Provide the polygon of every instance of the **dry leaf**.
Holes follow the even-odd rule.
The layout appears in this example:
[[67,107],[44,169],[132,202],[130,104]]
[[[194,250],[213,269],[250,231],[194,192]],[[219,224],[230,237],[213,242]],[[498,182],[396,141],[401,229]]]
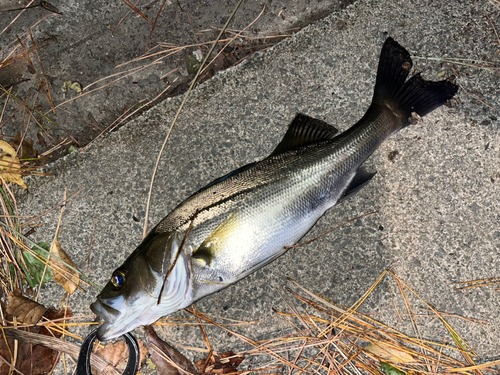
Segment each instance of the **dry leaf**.
[[[74,293],[78,286],[79,282],[79,274],[74,270],[70,268],[65,264],[61,262],[57,259],[51,257],[51,264],[52,278],[59,284],[70,294]],[[69,265],[76,269],[77,267],[62,248],[59,243],[56,236],[53,242],[50,249],[50,253],[56,256],[63,261]]]
[[233,373],[238,371],[237,368],[245,358],[244,356],[238,355],[231,351],[223,353],[213,353],[208,361],[206,359],[202,359],[198,360],[195,364],[200,374],[204,375],[223,374]]
[[22,179],[21,174],[21,165],[14,149],[8,143],[4,141],[0,141],[0,174],[5,181],[5,182],[9,183],[11,182],[17,184],[23,188],[27,190],[27,187]]
[[365,351],[375,355],[384,361],[395,363],[409,363],[414,362],[414,358],[406,352],[395,348],[383,342],[369,343],[364,349]]
[[9,144],[15,149],[18,149],[20,145],[19,154],[21,160],[32,159],[37,159],[37,151],[34,147],[34,143],[32,139],[28,139],[24,137],[22,132],[18,132],[14,138]]
[[[114,367],[121,373],[125,370],[128,361],[129,355],[127,344],[122,340],[115,343],[111,343],[106,345],[101,346],[96,350],[96,354],[97,354],[105,359]],[[139,369],[145,358],[148,353],[148,349],[144,346],[143,341],[139,339],[138,342],[140,356],[139,365]],[[96,369],[92,369],[93,374],[101,375],[101,373]]]
[[[18,342],[18,349],[15,368],[21,373],[25,375],[40,375],[49,373],[57,363],[59,358],[58,351],[50,349],[44,346],[38,345],[33,345],[27,341]],[[6,340],[2,337],[0,340],[0,354],[8,363],[12,363],[10,353],[13,353],[15,339],[9,338]],[[44,317],[50,320],[54,320],[72,316],[71,310],[57,310],[52,307],[45,311]],[[49,331],[45,326],[35,326],[27,329],[28,331],[58,338],[63,335],[56,330]],[[0,374],[8,374],[11,368],[4,363],[0,362]],[[6,321],[12,320],[12,315],[8,313],[9,308],[4,309]]]
[[194,365],[184,356],[178,351],[159,338],[154,330],[151,326],[145,326],[148,341],[149,351],[151,355],[151,359],[156,366],[157,373],[160,375],[185,375],[185,372],[180,371],[177,367],[171,364],[171,361],[181,368],[190,373],[196,375],[198,373]]
[[7,313],[12,315],[17,318],[18,321],[25,324],[36,324],[41,318],[47,310],[44,306],[23,296],[21,291],[17,289],[8,294],[8,304],[6,309]]

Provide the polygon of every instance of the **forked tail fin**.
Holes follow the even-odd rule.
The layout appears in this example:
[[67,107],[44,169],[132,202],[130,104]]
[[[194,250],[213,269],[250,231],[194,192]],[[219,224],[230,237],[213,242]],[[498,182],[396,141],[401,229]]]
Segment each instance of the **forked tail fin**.
[[377,105],[390,102],[396,105],[397,109],[402,112],[407,120],[402,127],[409,125],[408,119],[411,117],[413,112],[422,117],[444,104],[455,95],[459,87],[446,80],[435,82],[424,80],[419,74],[412,76],[407,82],[406,79],[412,67],[412,61],[407,50],[400,45],[393,39],[389,37],[385,42],[383,46],[379,62],[376,81],[372,105]]

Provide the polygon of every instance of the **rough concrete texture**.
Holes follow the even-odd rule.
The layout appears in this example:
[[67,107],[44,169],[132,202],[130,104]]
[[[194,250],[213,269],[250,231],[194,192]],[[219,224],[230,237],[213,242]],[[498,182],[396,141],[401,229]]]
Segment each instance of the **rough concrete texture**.
[[[346,305],[352,305],[391,264],[395,273],[439,311],[487,320],[488,326],[479,326],[457,318],[449,318],[450,323],[483,359],[499,358],[500,294],[491,286],[455,292],[453,282],[500,276],[500,187],[500,127],[497,119],[500,102],[498,71],[422,58],[462,58],[492,61],[499,49],[490,20],[498,20],[499,8],[487,1],[434,1],[387,0],[359,2],[310,26],[293,37],[206,82],[192,94],[173,131],[159,169],[152,199],[151,226],[190,194],[213,179],[247,163],[265,157],[279,141],[297,111],[322,119],[344,130],[361,117],[370,103],[380,48],[389,34],[415,55],[414,64],[427,80],[454,74],[461,89],[450,107],[445,106],[385,142],[367,163],[379,172],[372,182],[352,199],[329,211],[306,237],[310,239],[345,221],[373,210],[379,211],[305,246],[293,250],[239,283],[196,304],[200,311],[233,319],[260,320],[255,326],[235,328],[257,340],[281,333],[273,308],[285,309],[277,290],[289,276],[310,290]],[[88,275],[101,286],[105,284],[113,269],[118,266],[140,241],[148,186],[155,158],[181,99],[167,100],[83,152],[72,154],[49,167],[54,176],[30,180],[30,192],[20,201],[23,214],[38,214],[61,202],[65,185],[70,194],[85,186],[85,190],[67,204],[59,241],[83,271],[92,234],[94,241]],[[391,324],[398,324],[388,284],[397,295],[394,284],[389,277],[369,298],[362,309]],[[204,347],[198,329],[179,326],[165,328],[167,339],[186,345]],[[208,332],[215,351],[236,350],[246,347],[238,339],[213,328]],[[418,318],[423,338],[451,342],[449,334],[436,320]],[[91,288],[86,294],[77,293],[69,300],[75,314],[90,314],[88,307],[98,292]],[[59,213],[53,212],[42,219],[48,224],[33,236],[38,240],[51,240]],[[42,292],[43,302],[58,304],[64,292],[53,283]],[[412,298],[414,309],[425,306]]]
[[[0,84],[7,87],[14,85],[12,93],[48,115],[57,126],[37,115],[39,126],[32,121],[26,133],[26,139],[33,139],[38,152],[47,151],[65,139],[69,142],[50,157],[57,157],[66,153],[70,145],[82,147],[111,125],[122,114],[129,113],[152,100],[164,91],[163,97],[185,91],[190,78],[186,69],[185,56],[197,52],[208,53],[209,46],[186,48],[167,56],[165,52],[154,59],[161,59],[152,65],[152,58],[118,67],[145,53],[152,25],[134,12],[120,0],[97,2],[91,0],[51,2],[63,15],[57,15],[40,6],[28,9],[17,18],[19,11],[6,11],[29,5],[30,1],[0,0]],[[264,10],[263,14],[244,35],[255,39],[240,38],[216,61],[215,71],[232,65],[256,49],[265,48],[280,40],[264,38],[278,34],[290,34],[290,28],[299,28],[342,8],[352,1],[305,1],[301,0],[273,1],[244,1],[235,20],[231,25],[231,30],[243,30]],[[184,46],[214,40],[218,32],[210,27],[223,27],[237,1],[168,0],[165,4],[149,42],[150,53],[167,50],[165,44]],[[17,105],[11,100],[3,117],[2,134],[14,137],[27,122],[22,111],[16,111]],[[33,67],[26,58],[8,60],[24,52],[17,38],[29,50],[32,44],[27,30],[32,26],[33,40],[37,43],[43,70],[35,53],[30,54]],[[148,1],[137,6],[149,20],[153,23],[163,1]],[[45,75],[56,109],[54,113],[40,88],[38,78],[45,84]],[[65,81],[79,82],[85,94],[80,96],[70,88],[66,94],[62,90]],[[0,103],[3,108],[5,96]]]

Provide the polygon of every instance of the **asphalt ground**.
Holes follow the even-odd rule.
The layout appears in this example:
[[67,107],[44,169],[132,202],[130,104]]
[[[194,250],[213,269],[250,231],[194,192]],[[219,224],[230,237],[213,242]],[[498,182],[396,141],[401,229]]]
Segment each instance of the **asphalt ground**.
[[[259,320],[258,324],[236,328],[256,340],[282,334],[273,309],[286,309],[278,291],[289,276],[308,289],[348,306],[353,304],[388,267],[439,311],[489,321],[487,327],[450,317],[450,323],[484,360],[499,357],[500,295],[493,285],[456,292],[454,282],[500,276],[500,128],[497,116],[500,101],[498,70],[483,61],[498,61],[499,42],[493,30],[500,11],[497,3],[486,1],[360,1],[309,26],[291,38],[204,83],[193,92],[175,126],[161,162],[152,198],[150,228],[186,197],[215,178],[245,164],[265,157],[275,146],[298,111],[322,119],[344,131],[360,118],[370,103],[381,45],[389,34],[413,54],[415,68],[427,79],[437,80],[453,75],[461,88],[456,99],[386,141],[366,164],[378,173],[371,183],[353,198],[328,212],[305,238],[313,238],[339,224],[371,211],[377,212],[333,232],[308,245],[288,251],[284,256],[234,285],[195,304],[200,311],[232,319]],[[65,186],[69,194],[85,189],[67,203],[58,242],[95,283],[104,286],[112,272],[140,242],[149,182],[156,157],[182,98],[167,99],[111,135],[48,166],[53,176],[29,179],[29,193],[18,200],[23,214],[39,214],[62,201]],[[389,277],[370,296],[361,309],[405,330],[410,323],[400,322],[394,309],[394,283]],[[163,329],[169,341],[203,348],[203,339],[196,327],[170,326]],[[215,351],[236,350],[246,347],[237,338],[213,327],[207,330]],[[437,341],[450,340],[449,332],[435,319],[419,317],[422,337]],[[89,306],[99,292],[91,288],[85,293],[77,292],[69,298],[74,314],[90,314]],[[53,239],[59,213],[55,211],[42,218],[48,224],[32,235],[37,241]],[[65,292],[53,282],[42,292],[41,301],[58,306]],[[92,237],[93,241],[88,269],[86,259]],[[415,308],[425,307],[420,300],[412,300]],[[473,59],[450,63],[443,59]]]
[[[46,114],[50,121],[38,115],[31,123],[24,119],[23,111],[18,109],[19,100],[6,100],[6,94],[0,100],[0,105],[5,106],[0,122],[2,136],[9,141],[22,129],[26,140],[32,140],[38,153],[42,154],[60,145],[45,158],[50,161],[67,154],[70,147],[83,147],[100,134],[118,127],[159,100],[185,92],[191,78],[185,58],[194,58],[193,53],[203,57],[211,46],[202,43],[215,40],[219,28],[223,26],[237,2],[233,1],[191,0],[162,1],[148,0],[136,3],[141,16],[120,0],[113,0],[97,3],[92,0],[66,1],[53,0],[44,2],[28,0],[0,0],[0,84],[8,89],[12,87],[12,94]],[[352,0],[330,1],[283,0],[244,1],[223,40],[240,34],[232,44],[223,51],[201,78],[205,80],[218,71],[234,65],[257,50],[268,48],[296,30],[326,15],[344,8]],[[79,84],[83,90],[80,95],[72,88],[63,90],[64,85],[68,81]],[[220,51],[225,43],[219,43],[216,53]],[[29,58],[23,57],[25,50],[30,51]],[[142,58],[145,54],[154,54],[150,59]],[[28,5],[33,6],[22,11],[18,10]],[[37,42],[37,53],[31,46]],[[41,80],[45,91],[40,91]],[[46,99],[50,95],[52,104]]]

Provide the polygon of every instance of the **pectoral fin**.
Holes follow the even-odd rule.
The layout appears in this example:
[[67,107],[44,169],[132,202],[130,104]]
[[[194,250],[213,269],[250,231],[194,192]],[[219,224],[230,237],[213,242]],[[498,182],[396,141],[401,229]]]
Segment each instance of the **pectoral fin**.
[[209,266],[218,255],[227,248],[226,243],[230,236],[234,235],[234,231],[238,230],[238,225],[240,221],[241,214],[240,211],[235,211],[228,216],[204,241],[193,253],[192,258],[201,262],[208,266]]
[[196,260],[200,262],[205,265],[209,266],[212,262],[214,254],[213,253],[211,248],[206,246],[204,242],[196,251],[192,256],[192,259]]

